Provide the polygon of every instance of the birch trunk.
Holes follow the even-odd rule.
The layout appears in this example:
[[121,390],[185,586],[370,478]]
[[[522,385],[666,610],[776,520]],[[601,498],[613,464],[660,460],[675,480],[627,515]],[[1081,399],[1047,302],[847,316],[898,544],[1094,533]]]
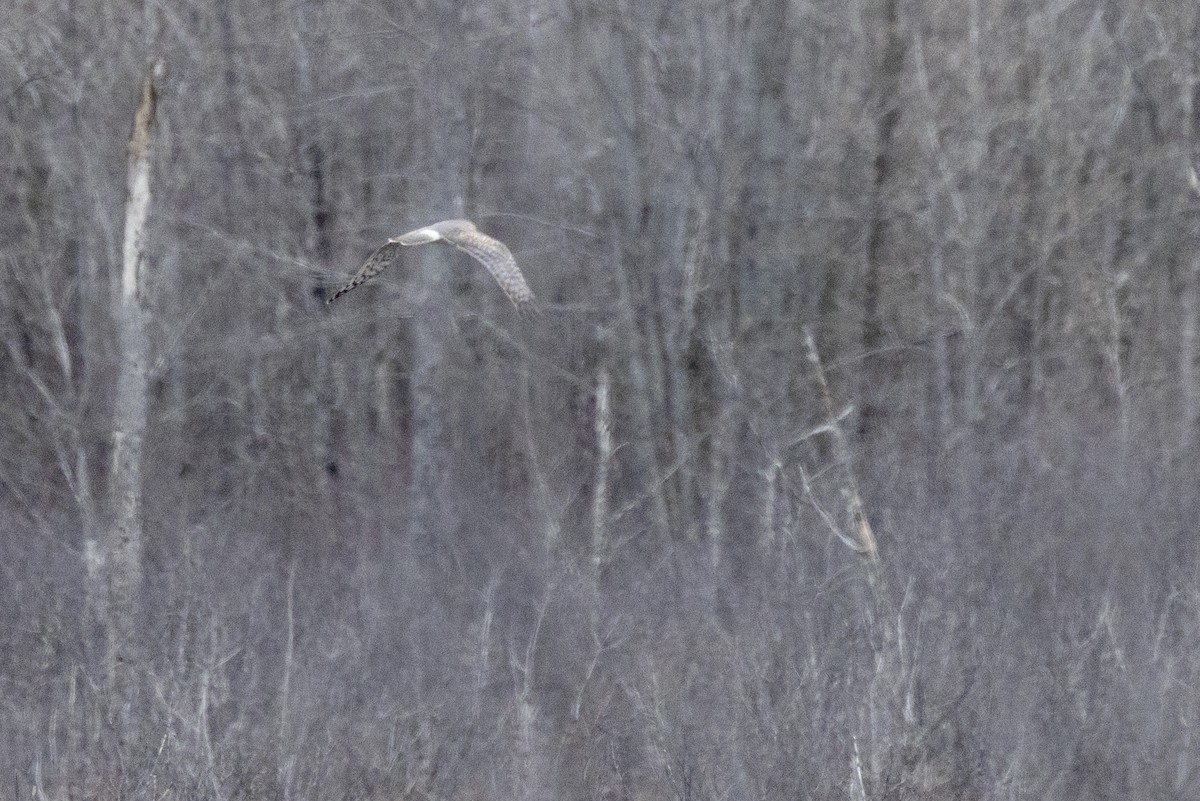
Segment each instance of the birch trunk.
[[112,523],[107,541],[108,624],[107,675],[114,698],[127,718],[132,686],[129,674],[137,613],[137,590],[141,575],[143,489],[142,485],[143,449],[150,384],[146,325],[149,313],[144,280],[146,226],[151,203],[150,172],[156,105],[154,74],[145,77],[129,148],[123,253],[120,292],[113,298],[120,337],[120,355],[113,426],[113,453],[109,480]]

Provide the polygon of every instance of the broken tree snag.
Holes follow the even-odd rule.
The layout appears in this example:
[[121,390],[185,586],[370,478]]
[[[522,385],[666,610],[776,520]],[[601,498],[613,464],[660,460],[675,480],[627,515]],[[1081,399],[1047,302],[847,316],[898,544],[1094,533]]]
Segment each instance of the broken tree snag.
[[141,101],[135,116],[133,135],[130,144],[130,158],[131,164],[145,157],[149,152],[155,120],[156,110],[156,88],[154,82],[156,69],[146,75],[143,81]]
[[150,181],[151,157],[156,113],[156,67],[144,80],[130,140],[120,292],[114,295],[112,312],[119,332],[120,346],[112,434],[113,448],[109,482],[111,527],[106,542],[107,613],[108,643],[106,672],[117,704],[128,710],[136,685],[130,670],[136,665],[137,591],[141,578],[143,486],[143,453],[150,384],[149,347],[147,328],[150,313],[143,273],[146,257],[146,228],[151,202]]
[[141,99],[135,115],[133,130],[128,148],[129,156],[127,179],[127,195],[123,250],[122,295],[128,296],[138,290],[143,249],[144,230],[150,204],[150,160],[156,116],[157,94],[154,79],[160,68],[156,68],[143,79]]
[[842,538],[852,542],[855,550],[866,557],[873,563],[878,562],[879,556],[877,546],[852,466],[850,450],[841,423],[841,418],[836,413],[828,384],[811,331],[806,327],[804,331],[809,360],[813,367],[827,420],[827,424],[835,449],[835,456],[842,466],[844,479],[842,493],[846,501],[853,528],[853,538]]

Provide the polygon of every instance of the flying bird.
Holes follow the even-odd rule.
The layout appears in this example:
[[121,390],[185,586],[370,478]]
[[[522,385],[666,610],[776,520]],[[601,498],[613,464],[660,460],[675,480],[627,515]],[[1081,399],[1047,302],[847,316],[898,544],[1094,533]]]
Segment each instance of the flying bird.
[[432,224],[389,239],[387,243],[373,252],[355,275],[327,299],[329,303],[380,273],[395,260],[400,247],[444,241],[467,253],[483,265],[492,275],[519,312],[531,310],[534,297],[508,248],[501,242],[480,232],[471,220],[453,219]]

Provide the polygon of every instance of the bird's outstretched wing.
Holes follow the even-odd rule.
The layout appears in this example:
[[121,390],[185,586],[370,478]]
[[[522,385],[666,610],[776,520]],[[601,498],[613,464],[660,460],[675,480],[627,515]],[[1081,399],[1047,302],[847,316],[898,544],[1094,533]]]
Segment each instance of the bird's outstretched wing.
[[392,240],[406,246],[444,241],[469,254],[488,270],[521,314],[531,311],[534,296],[509,249],[501,242],[478,231],[474,224],[466,220],[446,220],[426,227],[414,230]]
[[377,249],[369,256],[363,265],[355,275],[328,298],[326,304],[330,303],[337,298],[376,276],[394,260],[400,248],[399,243],[390,242]]

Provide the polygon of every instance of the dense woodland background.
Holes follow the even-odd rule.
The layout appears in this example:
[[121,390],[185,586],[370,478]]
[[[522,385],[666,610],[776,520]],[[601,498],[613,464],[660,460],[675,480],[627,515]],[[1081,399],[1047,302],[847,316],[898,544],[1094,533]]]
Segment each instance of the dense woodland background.
[[[1193,799],[1200,796],[1200,554],[1197,547],[1200,386],[1200,5],[1174,0],[488,0],[290,0],[11,0],[0,9],[0,266],[0,784],[16,798],[257,799]],[[449,247],[406,251],[403,265],[326,308],[324,295],[390,234],[460,215],[509,243],[543,305],[540,319],[522,322],[483,270]],[[132,223],[133,121],[157,61],[145,235]]]

